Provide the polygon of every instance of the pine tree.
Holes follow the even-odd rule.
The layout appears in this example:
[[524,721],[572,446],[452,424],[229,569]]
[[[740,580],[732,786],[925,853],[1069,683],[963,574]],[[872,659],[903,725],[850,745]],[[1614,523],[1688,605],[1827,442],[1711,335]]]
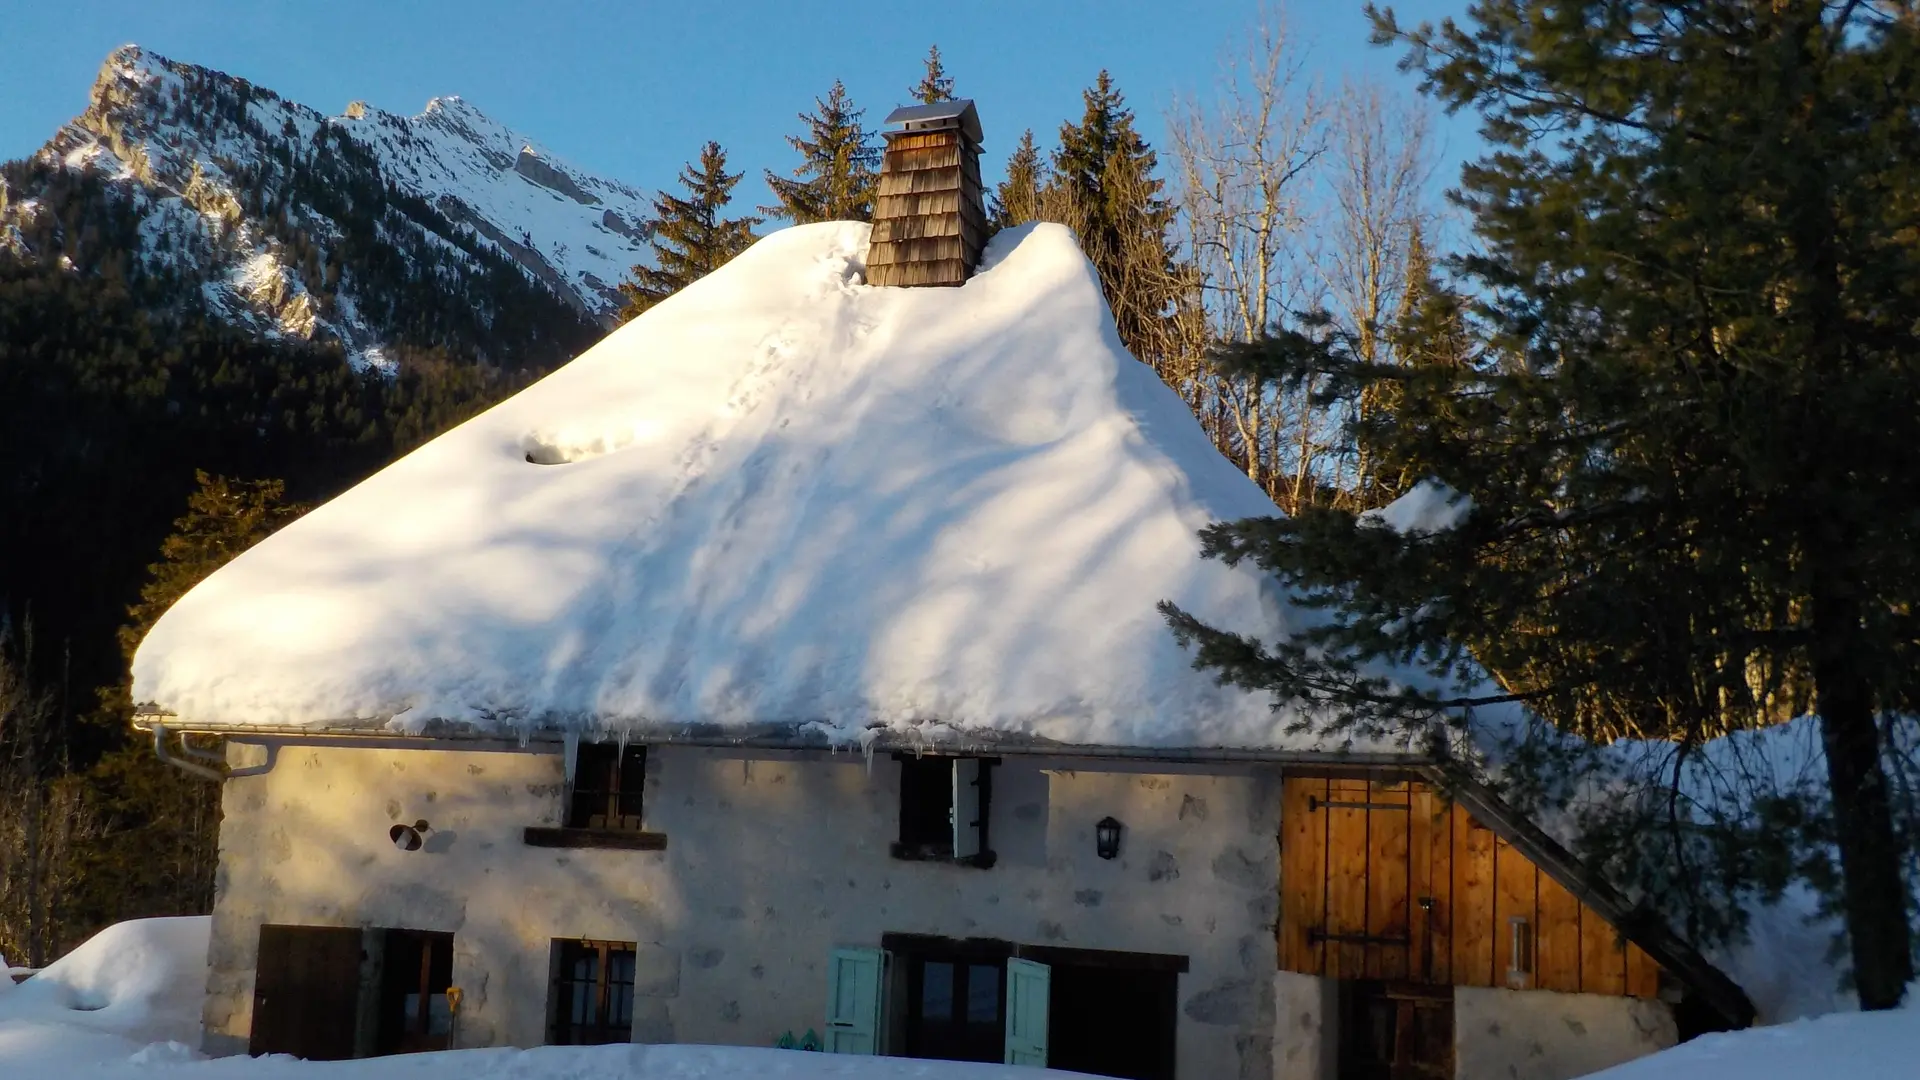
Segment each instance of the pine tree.
[[1046,184],[1045,169],[1034,142],[1031,129],[1026,129],[1009,160],[1005,178],[997,187],[992,199],[989,225],[995,231],[1040,219],[1040,194]]
[[619,285],[628,302],[619,314],[624,323],[728,262],[753,242],[752,228],[763,221],[757,217],[726,219],[720,216],[742,174],[725,172],[726,154],[718,143],[707,142],[696,165],[691,163],[682,170],[680,181],[689,194],[685,199],[659,191],[652,201],[653,214],[647,225],[657,266],[636,265],[631,270],[634,279]]
[[1163,194],[1164,182],[1154,175],[1158,157],[1135,129],[1133,115],[1105,69],[1083,95],[1085,108],[1081,124],[1063,124],[1049,179],[1039,198],[1043,217],[1069,225],[1077,232],[1082,248],[1099,273],[1120,337],[1134,356],[1163,372],[1175,348],[1171,314],[1179,301],[1183,279],[1176,262],[1171,232],[1175,210]]
[[816,99],[816,112],[798,116],[807,127],[807,136],[789,136],[787,142],[804,157],[801,165],[793,171],[793,180],[766,171],[766,181],[778,200],[778,205],[759,207],[763,214],[801,224],[835,220],[870,221],[880,151],[861,122],[865,110],[853,107],[842,83],[836,80],[825,100]]
[[910,92],[914,99],[924,104],[932,104],[953,99],[954,80],[946,74],[938,47],[934,45],[930,49],[925,61],[925,73],[922,79]]
[[139,601],[128,609],[128,620],[118,634],[125,659],[130,666],[135,649],[161,615],[198,582],[309,508],[285,501],[285,483],[279,479],[250,481],[228,479],[196,470],[196,489],[188,498],[186,513],[175,521],[174,530],[161,545],[160,560],[148,568],[149,580],[141,588]]
[[[1458,348],[1462,302],[1434,303],[1405,329],[1408,347],[1447,363],[1365,364],[1336,340],[1289,332],[1224,355],[1226,366],[1287,382],[1313,377],[1348,401],[1383,383],[1396,388],[1391,405],[1351,431],[1387,475],[1436,477],[1471,499],[1464,521],[1444,532],[1403,535],[1336,508],[1211,526],[1208,555],[1260,565],[1331,618],[1285,641],[1262,643],[1218,631],[1169,606],[1169,621],[1205,664],[1242,685],[1325,708],[1329,727],[1441,736],[1444,713],[1504,701],[1586,739],[1672,739],[1681,753],[1721,733],[1814,712],[1822,734],[1830,809],[1807,803],[1786,817],[1827,815],[1818,849],[1839,852],[1838,896],[1862,1007],[1893,1008],[1913,976],[1912,853],[1896,824],[1886,741],[1919,714],[1920,476],[1920,242],[1920,148],[1906,78],[1920,52],[1917,26],[1867,5],[1576,2],[1545,8],[1519,0],[1490,0],[1473,8],[1474,26],[1408,29],[1374,11],[1376,41],[1405,43],[1429,90],[1452,108],[1477,107],[1495,151],[1463,170],[1462,199],[1474,217],[1478,253],[1454,261],[1475,304],[1476,351]],[[1499,683],[1487,694],[1406,690],[1364,673],[1367,661],[1417,659]],[[1738,852],[1719,871],[1741,874],[1761,855]],[[1697,855],[1674,828],[1673,857]]]

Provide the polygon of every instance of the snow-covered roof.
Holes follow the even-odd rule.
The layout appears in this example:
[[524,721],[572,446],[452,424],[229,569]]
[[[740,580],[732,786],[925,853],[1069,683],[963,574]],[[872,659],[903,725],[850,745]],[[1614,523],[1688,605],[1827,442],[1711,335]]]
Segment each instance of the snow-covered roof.
[[425,728],[433,720],[482,728],[759,729],[778,724],[839,738],[944,725],[964,732],[1102,746],[1323,749],[1309,737],[1284,732],[1294,713],[1195,671],[1154,608],[1164,598],[1216,624],[1273,638],[1297,615],[1263,574],[1201,559],[1196,531],[1213,520],[1277,513],[1259,489],[1214,450],[1183,403],[1120,345],[1094,272],[1066,228],[1045,224],[1000,233],[977,276],[955,289],[880,289],[860,283],[867,226],[835,222],[780,231],[524,392],[427,444],[239,557],[188,593],[154,627],[134,658],[135,699],[201,725]]

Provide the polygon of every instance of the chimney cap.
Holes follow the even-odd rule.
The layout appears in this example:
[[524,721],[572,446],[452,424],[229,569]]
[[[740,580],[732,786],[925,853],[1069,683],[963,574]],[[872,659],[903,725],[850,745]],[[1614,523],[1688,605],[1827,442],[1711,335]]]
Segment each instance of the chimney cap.
[[905,131],[915,131],[959,128],[965,136],[977,145],[983,141],[983,132],[974,103],[971,99],[955,99],[935,103],[899,107],[887,115],[883,123],[890,126],[899,125]]

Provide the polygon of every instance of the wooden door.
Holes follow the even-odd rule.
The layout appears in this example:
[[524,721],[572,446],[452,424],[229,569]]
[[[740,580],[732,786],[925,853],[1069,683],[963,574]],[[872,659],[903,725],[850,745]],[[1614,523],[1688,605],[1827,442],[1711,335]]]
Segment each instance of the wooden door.
[[385,932],[384,961],[380,993],[376,1052],[384,1055],[449,1049],[453,1015],[448,990],[451,984],[453,945],[452,933],[397,929]]
[[1453,988],[1393,981],[1366,980],[1341,983],[1338,1074],[1341,1080],[1453,1080]]
[[310,1060],[341,1060],[353,1057],[363,933],[357,928],[263,925],[260,930],[249,1055],[284,1053]]

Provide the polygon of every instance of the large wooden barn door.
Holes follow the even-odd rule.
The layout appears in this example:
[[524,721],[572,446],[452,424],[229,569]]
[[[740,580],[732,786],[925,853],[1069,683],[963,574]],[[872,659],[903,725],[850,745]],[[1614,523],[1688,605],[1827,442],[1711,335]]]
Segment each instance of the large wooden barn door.
[[341,1060],[353,1057],[361,956],[362,931],[357,928],[263,925],[260,931],[249,1054],[285,1053],[310,1060]]
[[1281,909],[1278,950],[1280,968],[1334,979],[1399,980],[1432,985],[1495,986],[1652,997],[1658,993],[1659,967],[1647,954],[1496,834],[1422,783],[1291,776],[1283,783]]
[[[1426,886],[1431,846],[1423,832],[1421,844],[1412,843],[1417,825],[1424,826],[1432,813],[1427,799],[1416,800],[1410,785],[1391,785],[1363,780],[1288,780],[1283,817],[1281,967],[1346,979],[1427,979],[1431,968],[1421,900],[1431,898]],[[1413,858],[1417,846],[1424,864],[1416,871]]]

